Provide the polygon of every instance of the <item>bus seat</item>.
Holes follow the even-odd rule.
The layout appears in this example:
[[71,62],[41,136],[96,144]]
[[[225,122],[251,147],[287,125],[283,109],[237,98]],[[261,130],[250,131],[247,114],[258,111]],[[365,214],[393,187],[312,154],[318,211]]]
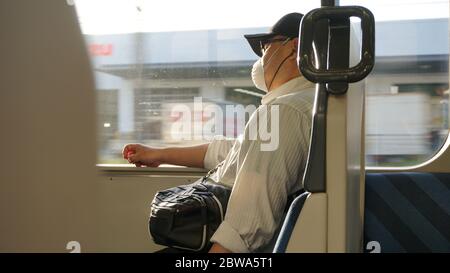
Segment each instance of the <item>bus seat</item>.
[[[446,173],[372,173],[366,175],[364,230],[364,246],[373,241],[378,243],[381,252],[450,252],[450,174]],[[364,249],[369,252],[373,249]]]
[[[365,98],[363,81],[348,83],[348,91],[341,93],[334,93],[323,83],[317,82],[313,116],[311,143],[303,183],[305,193],[296,198],[292,204],[284,220],[274,248],[274,253],[293,252],[314,252],[318,253],[333,252],[361,252],[363,243],[364,181],[365,174],[364,147],[364,104]],[[321,30],[322,25],[318,24],[315,28],[314,44],[317,51],[319,67],[328,63],[325,67],[334,69],[333,65],[352,67],[360,61],[361,43],[358,39],[353,25],[335,25],[343,22],[333,22],[329,29]],[[348,48],[348,63],[344,63],[347,56],[342,56],[343,48]],[[334,56],[327,59],[321,59],[328,54]],[[301,27],[303,31],[305,19],[303,19]],[[338,58],[342,63],[334,64]],[[336,32],[332,35],[326,35],[330,32]],[[311,41],[301,41],[305,44]],[[329,64],[334,57],[334,62]]]
[[311,193],[306,192],[295,198],[293,202],[292,202],[288,211],[285,218],[284,223],[281,230],[280,230],[278,239],[274,248],[274,253],[285,253],[286,249],[291,236],[295,225],[306,200]]

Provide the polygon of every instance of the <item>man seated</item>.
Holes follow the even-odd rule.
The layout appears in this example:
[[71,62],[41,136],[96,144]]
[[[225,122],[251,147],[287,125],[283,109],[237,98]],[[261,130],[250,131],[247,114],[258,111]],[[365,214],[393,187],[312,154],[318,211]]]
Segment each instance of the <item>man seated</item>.
[[[210,143],[191,147],[182,147],[154,148],[139,144],[127,144],[123,150],[123,157],[137,166],[147,166],[156,167],[163,163],[210,169],[222,163],[216,172],[216,180],[233,187],[224,220],[211,239],[213,244],[209,252],[272,252],[283,218],[288,196],[302,188],[302,178],[306,163],[308,151],[311,125],[311,118],[314,96],[314,84],[305,79],[300,73],[297,64],[298,37],[300,21],[303,15],[298,13],[291,13],[282,17],[271,29],[269,33],[244,35],[253,50],[260,58],[253,66],[252,78],[256,87],[266,92],[262,99],[262,104],[252,115],[246,125],[243,136],[235,140],[216,138]],[[258,134],[255,138],[254,130],[262,120],[271,124],[277,123],[278,127],[276,146],[266,147],[265,142]]]

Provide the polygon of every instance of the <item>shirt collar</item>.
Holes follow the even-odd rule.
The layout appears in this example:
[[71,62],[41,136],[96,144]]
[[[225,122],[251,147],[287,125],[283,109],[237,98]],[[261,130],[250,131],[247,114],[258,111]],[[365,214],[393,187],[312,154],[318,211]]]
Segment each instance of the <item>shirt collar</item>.
[[284,95],[300,91],[304,89],[312,88],[315,84],[309,81],[305,78],[302,76],[300,76],[293,79],[274,89],[266,94],[262,97],[261,102],[262,105],[266,105],[268,104],[278,97]]

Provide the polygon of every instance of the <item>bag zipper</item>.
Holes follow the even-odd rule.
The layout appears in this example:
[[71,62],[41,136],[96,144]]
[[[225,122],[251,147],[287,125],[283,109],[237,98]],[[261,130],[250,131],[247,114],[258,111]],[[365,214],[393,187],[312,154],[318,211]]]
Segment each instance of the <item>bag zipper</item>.
[[204,248],[206,241],[206,235],[207,229],[206,225],[203,225],[203,234],[201,247],[197,249],[183,247],[175,245],[172,245],[172,247],[174,247],[185,250],[198,251],[202,250]]
[[211,192],[211,194],[213,198],[216,202],[219,208],[221,217],[221,221],[225,220],[224,219],[224,214],[222,205],[220,201],[214,194],[214,193]]
[[[206,236],[207,230],[207,226],[205,223],[203,226],[203,230],[202,243],[199,249],[196,250],[200,250],[203,249],[206,243]],[[207,208],[206,204],[203,199],[197,197],[193,195],[192,197],[195,199],[197,199],[203,206],[205,210]],[[206,221],[208,220],[207,218]]]
[[[203,249],[205,247],[206,241],[207,226],[205,223],[203,226],[202,242],[201,245],[198,249],[194,249],[190,248],[182,247],[174,245],[172,246],[178,248],[188,250],[199,251]],[[195,196],[193,196],[191,197],[198,201],[206,208],[206,204],[202,199]]]

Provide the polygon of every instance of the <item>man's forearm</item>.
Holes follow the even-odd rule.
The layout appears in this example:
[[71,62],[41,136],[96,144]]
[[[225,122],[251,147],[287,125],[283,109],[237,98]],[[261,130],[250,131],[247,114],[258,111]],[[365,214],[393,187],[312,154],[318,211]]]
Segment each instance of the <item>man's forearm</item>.
[[163,158],[164,163],[168,164],[184,166],[191,167],[204,168],[204,159],[209,143],[199,145],[187,147],[176,147],[164,148],[163,155],[164,153],[164,160]]

